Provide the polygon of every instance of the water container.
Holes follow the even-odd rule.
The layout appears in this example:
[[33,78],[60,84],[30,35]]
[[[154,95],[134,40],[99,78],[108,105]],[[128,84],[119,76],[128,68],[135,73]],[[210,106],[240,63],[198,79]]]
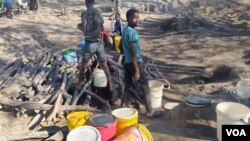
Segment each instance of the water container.
[[222,140],[222,125],[228,125],[226,124],[237,125],[241,125],[244,123],[240,120],[245,120],[243,121],[248,122],[248,118],[250,117],[250,109],[246,106],[238,103],[232,102],[221,102],[223,103],[219,103],[216,108],[217,118],[217,139],[220,141]]
[[124,132],[117,137],[114,141],[153,141],[153,138],[151,134],[147,128],[140,124],[135,124],[137,125],[134,125],[125,130],[125,132]]
[[96,68],[94,71],[94,86],[97,87],[107,87],[107,78],[103,70],[101,69]]
[[97,128],[100,133],[102,137],[102,141],[113,141],[114,137],[115,139],[116,132],[116,128],[117,122],[116,118],[112,115],[108,114],[97,114],[93,116],[89,119],[89,124],[96,128]]
[[98,130],[94,127],[90,126],[82,126],[78,127],[69,132],[69,135],[68,133],[66,141],[101,141],[101,135]]
[[5,0],[0,0],[0,10],[4,9],[3,8],[3,1]]
[[114,115],[117,119],[117,125],[116,134],[118,135],[122,133],[128,128],[131,126],[132,126],[138,123],[138,111],[136,109],[130,108],[121,108],[117,109],[113,111],[112,110],[112,115]]
[[123,37],[119,36],[115,36],[114,40],[115,50],[117,53],[120,53],[120,47],[119,49],[121,38]]
[[87,120],[93,115],[91,112],[85,111],[79,111],[77,112],[71,112],[71,113],[67,115],[67,122],[69,131],[70,131],[75,128],[86,124]]
[[163,82],[156,80],[149,80],[149,84],[150,96],[151,104],[152,108],[157,108],[161,107],[162,101],[163,90],[164,84]]
[[74,49],[70,49],[68,50],[67,50],[63,52],[63,56],[66,62],[69,63],[76,63],[77,62],[77,58],[76,51]]
[[85,40],[81,40],[83,41],[80,41],[79,45],[81,49],[82,48],[85,46]]

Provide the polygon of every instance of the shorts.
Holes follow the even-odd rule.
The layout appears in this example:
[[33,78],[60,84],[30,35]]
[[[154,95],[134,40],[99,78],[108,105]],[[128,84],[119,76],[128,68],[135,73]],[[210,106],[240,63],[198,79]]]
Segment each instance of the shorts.
[[12,9],[12,4],[10,3],[4,3],[4,7],[6,7],[8,9]]
[[97,59],[101,62],[99,63],[104,63],[106,60],[106,56],[103,44],[102,44],[99,42],[94,42],[86,41],[84,46],[85,47],[81,48],[82,53],[83,61],[86,62],[90,60],[94,54],[99,58]]

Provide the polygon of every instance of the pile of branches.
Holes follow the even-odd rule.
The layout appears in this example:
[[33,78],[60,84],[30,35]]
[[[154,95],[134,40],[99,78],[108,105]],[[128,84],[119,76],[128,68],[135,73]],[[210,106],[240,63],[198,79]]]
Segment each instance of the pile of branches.
[[164,33],[167,32],[184,32],[191,31],[198,28],[206,28],[214,26],[210,22],[205,20],[205,19],[189,16],[178,14],[177,16],[163,21],[160,24],[160,28]]
[[[6,136],[7,140],[20,140],[34,138],[47,138],[56,132],[46,131],[34,131],[42,122],[56,122],[67,114],[68,111],[72,111],[85,110],[95,112],[110,112],[111,110],[109,99],[105,98],[98,94],[98,90],[93,92],[93,70],[99,66],[96,56],[93,56],[84,71],[84,84],[82,88],[75,87],[75,85],[78,81],[79,66],[80,62],[73,64],[69,64],[65,62],[61,53],[56,53],[47,52],[37,55],[33,58],[25,58],[25,57],[17,59],[13,62],[1,68],[0,87],[0,106],[3,108],[11,107],[16,109],[20,112],[24,114],[28,111],[34,111],[34,116],[27,126],[27,132],[17,133],[14,135],[10,135]],[[114,60],[115,59],[111,55],[108,59],[108,65],[112,73],[112,78],[116,87],[116,94],[121,97],[123,93],[122,89],[124,84],[123,83],[124,78],[122,65]],[[60,140],[65,135],[67,135],[67,128],[65,127],[49,138],[53,140]],[[105,108],[99,109],[83,102],[88,98],[89,99],[93,98],[99,102]],[[157,73],[153,73],[149,70],[148,75],[152,78],[156,78],[158,77]],[[136,102],[141,103],[144,102],[131,96],[129,100]],[[85,97],[85,100],[79,99]],[[33,134],[30,134],[31,130]],[[119,60],[121,60],[121,56]]]

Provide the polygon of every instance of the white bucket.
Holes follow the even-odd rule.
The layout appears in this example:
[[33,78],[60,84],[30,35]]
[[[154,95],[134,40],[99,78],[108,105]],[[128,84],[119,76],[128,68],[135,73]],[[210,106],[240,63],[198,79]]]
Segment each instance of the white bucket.
[[151,104],[152,108],[157,108],[161,107],[162,101],[163,89],[164,83],[162,81],[154,80],[149,80],[149,86],[150,94]]
[[97,87],[106,87],[107,85],[107,78],[103,70],[101,69],[96,68],[94,71],[94,86]]
[[67,137],[66,141],[101,141],[101,137],[100,133],[95,127],[89,126],[82,126],[78,127],[70,131],[70,132],[67,136]]
[[248,122],[248,118],[250,117],[250,109],[246,106],[238,103],[232,102],[221,102],[223,103],[219,103],[216,108],[217,118],[217,139],[220,141],[222,140],[222,125],[229,125],[227,124],[234,125],[240,125],[244,124],[240,121],[242,119],[247,122]]

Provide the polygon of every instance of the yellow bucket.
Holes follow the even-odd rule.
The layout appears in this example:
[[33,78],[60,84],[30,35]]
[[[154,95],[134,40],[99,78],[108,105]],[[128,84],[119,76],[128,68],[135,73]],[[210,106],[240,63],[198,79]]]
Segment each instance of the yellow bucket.
[[67,115],[67,119],[68,127],[69,131],[70,131],[75,128],[86,124],[87,120],[93,115],[91,112],[85,111],[81,111],[77,112],[71,112],[71,113]]
[[120,42],[122,37],[120,36],[115,36],[114,39],[115,51],[119,53],[120,53],[120,47],[119,49]]
[[132,126],[137,124],[138,122],[138,111],[136,109],[130,108],[120,108],[118,109],[117,109],[113,111],[112,110],[112,115],[114,115],[117,119],[116,135],[118,135],[122,133],[128,128]]
[[132,126],[127,129],[115,139],[113,140],[116,141],[125,141],[123,140],[130,141],[153,141],[153,138],[151,134],[148,129],[144,126],[140,124],[137,124]]

